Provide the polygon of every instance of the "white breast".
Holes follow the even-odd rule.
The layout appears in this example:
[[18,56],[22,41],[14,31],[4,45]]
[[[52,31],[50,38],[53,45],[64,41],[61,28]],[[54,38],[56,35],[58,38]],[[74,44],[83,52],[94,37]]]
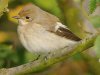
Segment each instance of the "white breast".
[[37,24],[38,25],[34,25],[31,27],[26,29],[25,32],[21,30],[24,28],[19,26],[18,31],[20,33],[19,36],[20,39],[22,44],[23,44],[26,49],[32,52],[49,52],[54,50],[58,50],[67,46],[72,45],[70,44],[75,44],[76,42],[66,39],[54,34],[47,31],[39,25]]

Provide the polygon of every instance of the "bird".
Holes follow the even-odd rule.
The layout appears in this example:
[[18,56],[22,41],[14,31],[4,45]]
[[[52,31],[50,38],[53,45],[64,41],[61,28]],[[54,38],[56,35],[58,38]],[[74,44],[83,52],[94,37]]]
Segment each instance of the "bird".
[[26,49],[27,50],[30,52],[35,54],[41,57],[44,56],[49,56],[48,54],[52,53],[53,51],[57,51],[69,46],[76,44],[77,42],[81,40],[81,39],[72,32],[70,30],[66,25],[62,24],[60,20],[55,16],[46,11],[45,11],[41,8],[34,4],[27,4],[29,5],[25,5],[18,14],[19,15],[12,17],[18,20],[18,29],[17,27],[18,36],[22,44]]

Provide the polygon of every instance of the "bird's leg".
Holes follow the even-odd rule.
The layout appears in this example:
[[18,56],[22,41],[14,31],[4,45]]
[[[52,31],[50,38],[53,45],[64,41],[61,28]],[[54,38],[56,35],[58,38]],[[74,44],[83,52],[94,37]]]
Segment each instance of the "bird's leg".
[[[38,56],[32,61],[41,60],[46,61],[47,60],[53,57],[53,58],[56,57],[56,51],[52,52],[50,52],[42,54],[38,54]],[[60,52],[59,53],[60,55]]]
[[39,59],[45,61],[51,58],[52,56],[51,52],[47,52],[49,53],[41,54],[39,58]]
[[42,55],[40,59],[45,60],[45,61],[49,59],[49,52],[47,53]]
[[49,59],[51,55],[51,53],[49,51],[48,53],[42,54],[38,54],[37,57],[32,61],[41,60],[45,60],[45,61]]
[[40,57],[40,55],[39,55],[32,61],[35,61],[39,59]]

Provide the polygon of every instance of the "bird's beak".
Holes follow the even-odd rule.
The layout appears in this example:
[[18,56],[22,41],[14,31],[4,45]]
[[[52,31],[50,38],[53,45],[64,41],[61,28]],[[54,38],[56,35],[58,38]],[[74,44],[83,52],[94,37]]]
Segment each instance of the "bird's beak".
[[16,19],[20,19],[20,16],[13,16],[12,18]]

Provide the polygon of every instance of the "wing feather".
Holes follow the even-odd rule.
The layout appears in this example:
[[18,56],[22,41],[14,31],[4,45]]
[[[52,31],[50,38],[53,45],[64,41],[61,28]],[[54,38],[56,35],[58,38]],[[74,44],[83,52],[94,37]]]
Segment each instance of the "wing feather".
[[68,27],[59,22],[57,22],[55,26],[55,30],[51,31],[52,32],[59,36],[64,37],[70,40],[76,41],[80,41],[81,39],[73,33],[67,28]]
[[74,34],[68,29],[67,28],[59,27],[57,31],[54,33],[60,36],[64,37],[68,39],[76,41],[80,41],[81,39]]

